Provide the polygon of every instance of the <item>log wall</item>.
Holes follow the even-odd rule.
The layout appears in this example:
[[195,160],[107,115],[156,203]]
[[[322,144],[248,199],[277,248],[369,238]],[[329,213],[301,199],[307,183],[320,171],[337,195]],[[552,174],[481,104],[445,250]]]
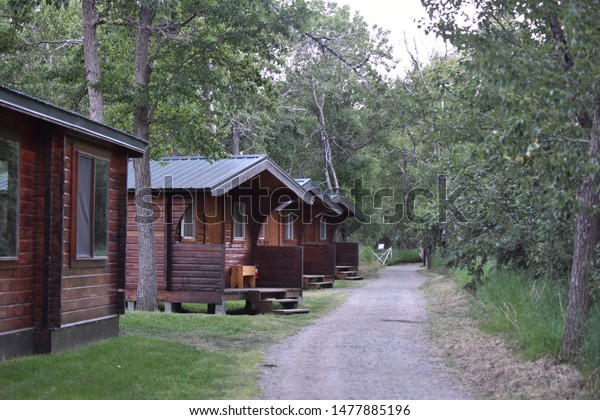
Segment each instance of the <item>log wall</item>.
[[256,282],[256,287],[289,288],[302,288],[303,274],[303,247],[298,247],[258,246],[256,252],[259,269],[259,277]]
[[336,266],[342,266],[359,267],[359,243],[334,243],[336,250]]
[[[44,303],[44,277],[45,247],[44,224],[46,217],[46,183],[48,179],[46,170],[50,166],[40,156],[50,156],[50,148],[47,143],[37,144],[36,139],[38,133],[34,124],[17,125],[14,120],[19,117],[8,111],[6,118],[0,118],[0,127],[3,138],[20,143],[19,207],[18,252],[16,258],[5,257],[0,259],[0,333],[37,327],[46,319],[43,313]],[[60,266],[60,257],[57,262]]]
[[304,251],[303,266],[304,274],[309,275],[320,275],[333,276],[335,275],[336,255],[336,245],[307,245],[303,245]]

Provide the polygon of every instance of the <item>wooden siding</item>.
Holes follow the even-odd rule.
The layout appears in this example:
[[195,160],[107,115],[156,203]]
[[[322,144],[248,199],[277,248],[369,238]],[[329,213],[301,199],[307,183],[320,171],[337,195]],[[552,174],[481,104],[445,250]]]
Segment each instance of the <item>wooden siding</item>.
[[[65,325],[117,315],[123,312],[123,295],[118,293],[118,289],[123,287],[125,272],[124,244],[126,240],[125,233],[125,223],[127,156],[91,146],[76,138],[69,137],[65,151],[64,173],[65,179],[65,232],[63,240],[63,269],[60,308],[52,307],[54,314],[60,314],[60,324]],[[76,210],[74,205],[75,173],[73,164],[80,149],[97,157],[108,159],[110,165],[109,180],[108,253],[107,258],[84,261],[75,258],[71,243],[75,237],[72,231]],[[82,284],[81,279],[85,280]]]
[[357,267],[358,269],[359,263],[359,243],[334,243],[336,250],[336,266],[344,266]]
[[257,260],[259,267],[259,276],[256,282],[256,287],[275,288],[302,288],[303,274],[303,247],[297,247],[258,246],[256,250]]
[[336,255],[336,245],[303,245],[304,251],[303,266],[304,274],[309,275],[318,275],[333,276],[335,275]]
[[46,172],[48,166],[41,157],[50,155],[50,149],[46,143],[37,144],[36,139],[38,134],[35,124],[16,124],[8,118],[19,119],[18,115],[9,111],[5,115],[3,110],[3,118],[0,118],[0,126],[5,127],[16,136],[2,136],[19,143],[19,207],[18,249],[16,258],[4,258],[0,260],[0,333],[30,328],[39,327],[44,320],[43,312],[44,302],[44,286],[43,281],[45,257],[44,222],[47,216],[46,201],[46,183],[48,179]]
[[224,255],[225,251],[223,245],[210,245],[199,243],[186,243],[178,242],[173,244],[172,249],[172,254],[169,260],[168,268],[169,276],[167,290],[174,291],[182,291],[209,292],[221,294],[224,287]]
[[[202,209],[203,198],[202,194],[197,195],[196,210],[195,239],[182,241],[180,237],[180,225],[182,217],[194,198],[189,192],[171,191],[167,193],[155,193],[153,200],[155,212],[155,235],[157,255],[158,299],[173,302],[220,303],[224,284],[225,245],[221,244],[204,244],[205,228]],[[128,300],[136,300],[136,292],[139,275],[137,228],[135,221],[135,195],[129,192],[128,202],[127,251],[127,262],[126,291]]]

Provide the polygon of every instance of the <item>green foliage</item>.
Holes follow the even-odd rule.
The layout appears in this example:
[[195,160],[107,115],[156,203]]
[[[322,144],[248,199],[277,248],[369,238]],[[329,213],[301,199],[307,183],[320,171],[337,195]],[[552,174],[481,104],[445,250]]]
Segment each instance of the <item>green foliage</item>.
[[360,261],[363,263],[369,264],[373,263],[375,259],[375,255],[371,252],[371,247],[361,245],[360,248],[359,254],[360,258]]
[[[105,120],[109,125],[132,132],[133,110],[142,103],[150,108],[151,152],[154,158],[173,153],[224,156],[223,145],[230,134],[229,120],[234,117],[238,120],[251,120],[254,128],[270,120],[257,110],[268,110],[275,94],[269,86],[284,52],[284,41],[297,21],[307,13],[304,1],[283,2],[273,1],[250,2],[237,0],[188,2],[184,1],[165,2],[153,0],[139,3],[114,1],[96,3],[103,24],[97,26],[102,74],[101,85],[106,103]],[[3,35],[0,44],[0,76],[5,84],[50,101],[60,106],[85,114],[87,110],[85,73],[83,62],[81,8],[77,1],[68,7],[60,2],[22,2],[2,1],[0,5],[0,31]],[[133,81],[133,56],[135,48],[135,25],[139,6],[150,7],[156,13],[151,30],[150,56],[152,72],[147,94],[140,95]],[[215,134],[208,128],[211,123],[218,129]]]
[[[570,2],[568,7],[561,2],[535,2],[495,1],[485,2],[461,1],[451,2],[425,0],[431,19],[427,27],[450,40],[459,49],[454,58],[436,68],[434,63],[424,69],[415,69],[405,81],[413,92],[418,92],[423,100],[417,111],[438,110],[423,126],[432,128],[434,139],[440,134],[444,139],[439,161],[434,170],[447,174],[451,190],[462,189],[455,204],[467,218],[466,222],[450,218],[445,224],[448,234],[442,250],[449,264],[466,268],[477,278],[485,261],[494,260],[501,266],[529,269],[535,276],[565,279],[571,267],[573,244],[573,223],[577,210],[575,195],[584,172],[598,170],[588,164],[586,137],[589,133],[582,117],[591,113],[597,93],[598,43],[596,29],[589,19],[598,13],[595,2],[585,1]],[[568,44],[562,45],[549,25],[553,17],[559,20]],[[567,74],[565,58],[575,63]],[[459,19],[461,9],[467,13]]]

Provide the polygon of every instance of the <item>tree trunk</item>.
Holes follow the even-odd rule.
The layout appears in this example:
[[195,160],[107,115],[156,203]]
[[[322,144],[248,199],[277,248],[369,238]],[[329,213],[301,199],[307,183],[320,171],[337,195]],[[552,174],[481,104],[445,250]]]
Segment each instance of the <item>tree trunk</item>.
[[[578,212],[576,221],[573,260],[572,264],[566,322],[560,356],[563,360],[573,361],[579,354],[583,344],[586,324],[588,319],[591,300],[590,297],[589,282],[592,275],[595,259],[595,252],[599,237],[599,232],[597,208],[599,204],[599,198],[597,193],[598,181],[594,174],[587,173],[584,178],[577,192]],[[596,105],[593,119],[593,128],[590,135],[589,152],[592,167],[596,167],[598,163],[598,153],[600,149],[600,105]]]
[[104,122],[104,107],[102,87],[100,83],[101,73],[101,68],[98,50],[97,27],[99,23],[95,0],[82,0],[83,39],[83,47],[87,84],[89,107],[89,114],[91,119],[97,122]]
[[[156,250],[151,199],[144,200],[144,195],[150,195],[151,186],[149,153],[142,158],[134,159],[134,166],[136,186],[136,203],[137,211],[136,218],[138,229],[139,263],[139,279],[137,291],[137,310],[153,311],[157,309],[157,291]],[[135,87],[138,98],[133,117],[133,127],[134,135],[149,141],[150,108],[149,87],[152,68],[149,58],[151,32],[150,28],[155,14],[153,10],[141,6],[136,37],[134,75]]]
[[323,158],[323,169],[324,175],[327,185],[329,191],[335,192],[339,192],[339,185],[333,162],[331,146],[326,126],[326,121],[324,113],[324,107],[325,99],[324,95],[320,102],[317,93],[317,87],[315,82],[313,79],[312,88],[312,94],[315,105],[318,111],[318,116],[321,146]]
[[240,150],[241,132],[239,122],[232,118],[231,123],[232,127],[231,138],[232,143],[231,144],[231,151],[234,156],[236,156],[240,154]]

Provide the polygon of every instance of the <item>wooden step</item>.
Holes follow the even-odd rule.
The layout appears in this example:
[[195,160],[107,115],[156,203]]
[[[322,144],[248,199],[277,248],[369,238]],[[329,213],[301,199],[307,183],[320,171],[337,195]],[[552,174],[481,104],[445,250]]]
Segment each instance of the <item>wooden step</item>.
[[258,294],[259,299],[263,300],[272,299],[284,299],[288,297],[286,291],[267,291],[261,290]]
[[264,301],[280,304],[283,308],[288,309],[295,309],[297,308],[299,303],[299,299],[295,298],[285,298],[281,299],[268,299]]
[[305,288],[309,289],[310,288],[316,288],[314,289],[323,288],[332,288],[335,282],[331,281],[322,281],[320,282],[313,282],[305,283]]
[[311,311],[308,309],[302,309],[298,308],[296,309],[277,309],[272,311],[273,314],[280,315],[286,315],[303,314],[308,313]]
[[268,301],[279,303],[297,303],[300,301],[296,298],[272,298],[263,300]]

